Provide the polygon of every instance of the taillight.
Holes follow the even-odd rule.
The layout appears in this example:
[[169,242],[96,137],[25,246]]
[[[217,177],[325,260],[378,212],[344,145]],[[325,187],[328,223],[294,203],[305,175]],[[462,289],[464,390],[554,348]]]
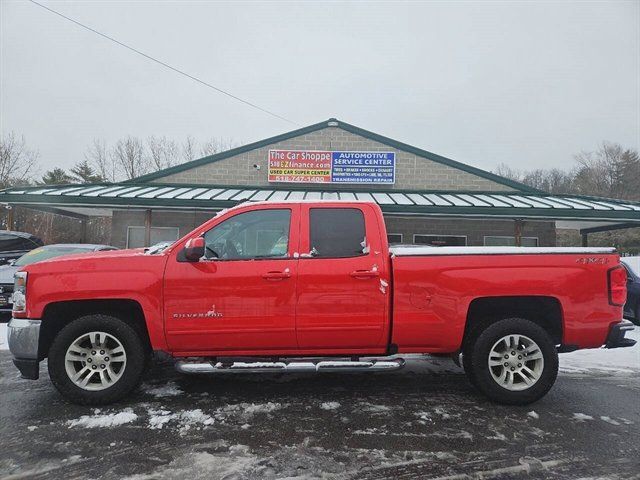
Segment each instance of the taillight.
[[627,295],[627,276],[626,271],[621,265],[608,270],[608,274],[609,304],[617,306],[622,306],[625,304]]

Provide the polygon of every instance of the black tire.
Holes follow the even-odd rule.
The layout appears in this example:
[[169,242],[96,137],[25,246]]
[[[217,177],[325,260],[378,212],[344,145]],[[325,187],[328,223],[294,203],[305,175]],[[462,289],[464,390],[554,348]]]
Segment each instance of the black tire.
[[[558,354],[553,340],[547,332],[536,324],[528,320],[520,318],[507,318],[491,324],[476,337],[471,339],[465,350],[464,361],[465,371],[473,385],[493,401],[504,404],[513,405],[526,405],[541,399],[550,389],[556,380],[558,369]],[[540,376],[536,382],[528,388],[517,391],[510,390],[502,386],[493,378],[488,364],[489,354],[495,343],[502,338],[511,334],[516,334],[526,336],[537,344],[543,357],[544,363]]]
[[636,306],[635,311],[635,317],[632,322],[633,323],[638,326],[640,326],[640,300],[639,300]]
[[[140,336],[133,328],[123,321],[115,317],[101,314],[94,314],[81,317],[66,325],[55,337],[49,350],[48,359],[48,369],[50,378],[56,389],[68,400],[73,403],[83,405],[106,405],[117,401],[126,396],[137,387],[141,380],[147,358],[145,346]],[[65,367],[65,356],[68,348],[78,337],[93,331],[104,332],[116,338],[121,344],[126,354],[126,362],[121,376],[110,386],[102,390],[93,391],[84,389],[77,385],[70,379]]]

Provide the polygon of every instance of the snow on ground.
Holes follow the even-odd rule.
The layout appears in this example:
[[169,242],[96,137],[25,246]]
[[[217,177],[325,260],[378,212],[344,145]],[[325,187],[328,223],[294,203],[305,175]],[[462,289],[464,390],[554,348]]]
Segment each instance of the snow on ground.
[[170,422],[179,424],[179,431],[183,434],[192,428],[198,430],[205,426],[213,425],[215,421],[213,417],[204,413],[201,409],[185,410],[173,413],[171,411],[162,409],[148,409],[149,420],[148,424],[151,429],[161,429]]
[[[411,465],[427,464],[438,459],[454,460],[454,456],[445,452],[433,452],[413,451],[397,454],[383,450],[353,449],[344,449],[339,453],[317,446],[311,445],[311,441],[304,441],[300,444],[278,446],[270,455],[261,455],[249,446],[241,444],[232,445],[224,440],[218,440],[192,451],[177,454],[169,464],[158,467],[153,472],[125,477],[126,480],[161,480],[187,477],[194,480],[217,478],[231,479],[266,478],[299,479],[348,478],[357,474],[382,472],[375,477],[383,478],[386,469]],[[349,459],[349,465],[344,463]]]
[[588,349],[560,355],[560,371],[566,373],[584,373],[598,371],[609,373],[620,373],[624,374],[637,373],[640,369],[640,328],[636,327],[633,331],[627,332],[626,338],[634,339],[639,342],[632,347],[611,349]]
[[101,413],[101,409],[95,409],[93,415],[85,415],[67,422],[69,428],[77,427],[94,428],[108,428],[121,425],[135,421],[138,417],[131,408],[127,408],[117,413]]
[[342,405],[338,402],[334,401],[330,401],[328,402],[324,402],[319,406],[324,410],[335,410],[337,409]]
[[183,392],[174,382],[170,382],[165,385],[153,387],[151,386],[142,388],[147,392],[157,398],[177,396],[183,394]]

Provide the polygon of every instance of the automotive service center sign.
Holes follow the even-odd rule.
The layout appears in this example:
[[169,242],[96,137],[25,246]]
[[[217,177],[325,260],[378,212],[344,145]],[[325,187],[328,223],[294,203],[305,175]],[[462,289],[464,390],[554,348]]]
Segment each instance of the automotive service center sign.
[[395,152],[332,151],[290,150],[269,150],[268,177],[268,182],[303,183],[349,183],[353,184],[366,183],[391,184],[395,183]]

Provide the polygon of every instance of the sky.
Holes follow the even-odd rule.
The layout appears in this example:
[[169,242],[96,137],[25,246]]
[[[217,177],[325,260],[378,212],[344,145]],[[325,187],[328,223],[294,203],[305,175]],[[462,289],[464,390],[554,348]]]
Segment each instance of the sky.
[[316,2],[38,1],[58,11],[222,89],[291,120],[296,126],[256,110],[162,67],[73,24],[25,0],[0,0],[0,131],[24,135],[29,145],[40,152],[41,172],[56,167],[69,168],[79,161],[94,137],[112,143],[123,136],[165,136],[179,140],[190,135],[202,141],[214,137],[249,143],[334,117],[360,127],[490,171],[503,162],[516,169],[572,168],[576,152],[595,150],[602,141],[618,142],[629,148],[640,148],[640,1],[525,2]]

